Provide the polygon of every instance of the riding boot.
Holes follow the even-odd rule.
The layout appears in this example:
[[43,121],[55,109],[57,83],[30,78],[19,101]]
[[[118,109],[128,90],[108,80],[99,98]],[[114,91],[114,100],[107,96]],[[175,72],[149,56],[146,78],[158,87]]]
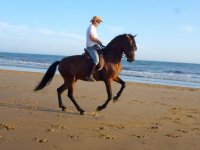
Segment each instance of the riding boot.
[[93,64],[91,71],[88,77],[85,78],[89,81],[96,81],[93,76],[93,74],[95,71],[95,69],[97,65],[95,64]]

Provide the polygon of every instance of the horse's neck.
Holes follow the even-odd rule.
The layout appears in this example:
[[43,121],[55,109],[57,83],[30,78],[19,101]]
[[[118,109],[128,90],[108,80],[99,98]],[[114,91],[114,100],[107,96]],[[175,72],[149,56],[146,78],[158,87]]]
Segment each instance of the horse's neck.
[[106,49],[104,53],[104,57],[105,61],[111,63],[116,63],[114,64],[118,63],[121,63],[122,55],[122,54],[121,50],[120,50],[116,48],[117,49],[112,48],[110,49]]

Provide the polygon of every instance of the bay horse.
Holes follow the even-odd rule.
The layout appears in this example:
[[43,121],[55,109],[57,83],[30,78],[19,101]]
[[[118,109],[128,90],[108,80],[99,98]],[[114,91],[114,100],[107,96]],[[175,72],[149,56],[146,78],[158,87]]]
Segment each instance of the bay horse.
[[[103,81],[105,84],[108,97],[104,104],[97,107],[96,111],[99,111],[106,108],[107,105],[112,98],[112,91],[111,86],[112,80],[122,85],[117,94],[113,98],[113,102],[117,101],[125,87],[125,82],[118,76],[122,68],[122,57],[124,53],[128,62],[133,62],[135,59],[135,52],[137,48],[136,43],[134,39],[136,35],[134,36],[130,34],[123,34],[117,36],[109,42],[107,46],[101,50],[103,52],[104,60],[104,65],[101,70],[97,70],[93,75],[96,81]],[[64,82],[57,90],[58,99],[59,107],[63,111],[67,108],[63,105],[61,95],[64,91],[68,89],[68,96],[71,100],[80,114],[84,114],[84,110],[80,107],[73,96],[75,84],[79,79],[86,81],[86,75],[87,77],[92,66],[92,62],[90,59],[86,58],[81,55],[73,55],[75,56],[64,57],[61,61],[57,61],[52,64],[48,69],[43,78],[34,90],[37,91],[42,89],[51,82],[56,71],[57,66],[60,73],[64,80]]]

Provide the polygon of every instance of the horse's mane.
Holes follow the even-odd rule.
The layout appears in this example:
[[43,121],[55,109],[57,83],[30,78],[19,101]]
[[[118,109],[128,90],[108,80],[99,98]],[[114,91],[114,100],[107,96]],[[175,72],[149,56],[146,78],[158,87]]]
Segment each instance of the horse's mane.
[[126,34],[121,34],[123,35],[119,35],[114,38],[107,44],[106,49],[109,49],[113,44],[121,39],[122,39],[122,37]]
[[128,35],[131,39],[132,41],[134,38],[132,34],[122,34],[117,36],[108,43],[105,49],[110,49],[114,43],[115,43],[122,39],[123,37]]

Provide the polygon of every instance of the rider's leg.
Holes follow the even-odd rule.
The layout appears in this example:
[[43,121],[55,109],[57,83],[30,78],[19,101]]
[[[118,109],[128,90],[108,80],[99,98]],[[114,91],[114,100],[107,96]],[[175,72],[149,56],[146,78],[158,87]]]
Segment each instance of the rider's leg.
[[88,81],[95,81],[94,77],[93,79],[93,74],[95,71],[96,66],[99,62],[99,57],[97,51],[91,47],[89,47],[88,46],[87,51],[90,55],[93,61],[93,65],[90,72],[88,77],[87,78]]
[[88,77],[86,79],[89,81],[96,81],[93,76],[94,71],[95,73],[96,64],[93,63],[93,65]]

